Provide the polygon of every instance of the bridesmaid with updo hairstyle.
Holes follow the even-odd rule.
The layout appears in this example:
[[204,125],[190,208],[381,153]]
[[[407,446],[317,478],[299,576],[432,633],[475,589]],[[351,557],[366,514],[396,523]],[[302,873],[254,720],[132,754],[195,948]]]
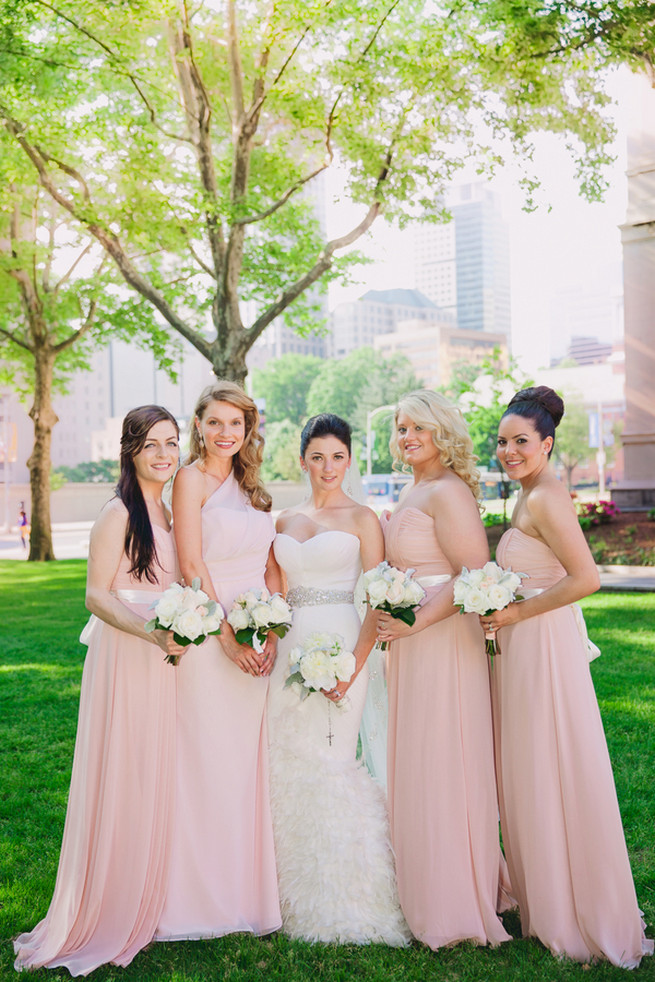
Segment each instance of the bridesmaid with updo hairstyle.
[[564,402],[551,388],[540,386],[522,390],[513,397],[500,422],[497,455],[508,476],[520,482],[521,489],[512,517],[512,527],[503,535],[497,551],[498,564],[528,574],[520,593],[526,598],[480,619],[485,630],[497,631],[502,653],[494,661],[492,680],[495,742],[502,834],[513,890],[519,904],[523,935],[538,937],[554,954],[585,962],[606,959],[623,968],[638,967],[643,954],[652,954],[653,942],[647,940],[636,898],[607,747],[589,667],[589,644],[581,612],[574,602],[599,589],[598,572],[581,531],[570,495],[549,466],[556,430],[564,412]]

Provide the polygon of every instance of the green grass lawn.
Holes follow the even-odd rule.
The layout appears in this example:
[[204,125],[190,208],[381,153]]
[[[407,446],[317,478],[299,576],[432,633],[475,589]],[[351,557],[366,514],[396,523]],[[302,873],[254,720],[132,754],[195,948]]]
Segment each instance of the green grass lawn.
[[[85,561],[69,560],[45,565],[0,561],[3,643],[0,664],[0,745],[3,763],[0,785],[0,979],[15,979],[11,937],[32,927],[45,914],[52,893],[63,826],[75,731],[82,663],[85,649],[76,641],[87,616],[83,605]],[[229,982],[328,980],[419,982],[426,980],[489,982],[583,979],[612,980],[629,978],[625,971],[605,964],[592,967],[557,961],[535,940],[517,940],[493,950],[462,945],[435,953],[417,944],[400,951],[378,946],[307,945],[277,935],[264,939],[235,935],[214,941],[158,944],[139,954],[128,968],[101,967],[92,977],[99,980],[195,982],[222,980]],[[655,594],[607,594],[594,596],[583,603],[590,634],[604,652],[592,668],[611,753],[639,900],[653,936],[655,905]],[[650,958],[632,976],[638,979],[655,979],[655,959]],[[30,976],[37,980],[70,979],[65,970],[39,971]],[[519,935],[518,918],[513,913],[505,919],[511,934]]]

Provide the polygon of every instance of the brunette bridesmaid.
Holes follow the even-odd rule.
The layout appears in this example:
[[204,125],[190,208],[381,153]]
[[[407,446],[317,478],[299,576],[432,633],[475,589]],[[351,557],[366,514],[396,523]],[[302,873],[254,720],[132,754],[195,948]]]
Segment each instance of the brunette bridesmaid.
[[87,608],[94,614],[82,637],[88,645],[82,680],[78,726],[64,834],[54,894],[47,915],[31,932],[15,939],[16,970],[64,967],[73,975],[86,975],[107,961],[125,967],[144,946],[152,941],[163,906],[170,859],[175,787],[175,686],[178,669],[166,664],[165,655],[185,655],[170,631],[145,632],[143,624],[153,616],[150,608],[169,584],[179,578],[169,514],[162,500],[162,488],[174,474],[178,463],[178,427],[173,415],[159,406],[144,406],[130,411],[124,419],[121,440],[121,468],[116,497],[105,506],[91,532],[86,599]]
[[573,603],[598,589],[599,578],[568,492],[549,466],[557,426],[565,410],[561,398],[550,388],[541,386],[520,391],[511,401],[500,423],[497,456],[509,476],[521,483],[521,492],[512,515],[512,528],[505,533],[498,547],[498,562],[530,575],[523,583],[525,599],[482,619],[485,628],[498,630],[502,653],[495,661],[493,679],[496,745],[503,839],[513,887],[519,903],[523,934],[536,936],[555,953],[584,962],[604,958],[625,969],[638,966],[642,955],[653,953],[653,941],[646,940],[635,893],[606,742],[589,668],[587,644],[580,610]]

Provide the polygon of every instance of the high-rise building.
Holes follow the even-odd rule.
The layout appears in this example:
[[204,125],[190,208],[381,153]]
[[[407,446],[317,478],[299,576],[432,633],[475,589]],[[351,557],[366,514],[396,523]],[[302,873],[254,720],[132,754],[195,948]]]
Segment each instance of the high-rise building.
[[499,196],[482,181],[454,186],[448,193],[446,204],[453,217],[452,222],[442,225],[421,225],[417,230],[415,251],[417,288],[438,306],[455,314],[458,328],[467,331],[482,331],[509,336],[511,327],[509,241],[508,228],[501,211]]

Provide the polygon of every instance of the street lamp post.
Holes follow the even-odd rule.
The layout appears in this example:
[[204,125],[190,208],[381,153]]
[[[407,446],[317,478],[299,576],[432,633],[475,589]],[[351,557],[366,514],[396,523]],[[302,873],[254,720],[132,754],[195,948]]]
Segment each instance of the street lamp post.
[[395,410],[396,405],[385,405],[376,408],[367,413],[366,422],[366,473],[369,477],[372,472],[372,435],[371,424],[374,417],[380,413],[386,411],[391,412]]

